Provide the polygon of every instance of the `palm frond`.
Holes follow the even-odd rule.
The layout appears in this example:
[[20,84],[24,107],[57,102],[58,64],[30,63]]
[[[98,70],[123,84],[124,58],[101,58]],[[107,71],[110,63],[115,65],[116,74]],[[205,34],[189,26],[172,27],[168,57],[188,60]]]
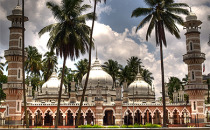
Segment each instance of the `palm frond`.
[[135,9],[132,13],[131,17],[138,17],[144,15],[151,14],[151,13],[153,10],[153,8],[139,8]]
[[167,11],[172,13],[181,14],[188,15],[189,13],[189,11],[185,9],[181,8],[167,8]]
[[151,20],[152,16],[152,14],[149,15],[142,20],[138,26],[137,26],[136,31],[136,33],[138,29],[140,29],[147,23]]

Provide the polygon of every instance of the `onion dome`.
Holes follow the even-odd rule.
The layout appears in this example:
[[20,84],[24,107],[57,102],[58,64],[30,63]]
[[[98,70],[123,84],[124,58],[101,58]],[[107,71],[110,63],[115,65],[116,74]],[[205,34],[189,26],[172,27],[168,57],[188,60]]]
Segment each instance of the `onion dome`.
[[12,14],[15,15],[22,15],[22,9],[20,5],[19,4],[19,0],[17,5],[14,9],[13,11],[12,9]]
[[[92,66],[90,71],[88,83],[87,88],[90,88],[91,85],[91,88],[94,88],[99,85],[99,86],[108,87],[110,89],[112,88],[113,84],[113,80],[111,76],[106,72],[103,70],[99,61],[97,57],[96,59]],[[87,74],[85,74],[82,79],[82,86],[84,86]]]
[[138,73],[135,80],[133,80],[135,81],[131,83],[128,88],[129,92],[129,95],[133,95],[133,91],[134,89],[134,94],[140,94],[147,95],[150,90],[151,92],[151,86],[146,82],[145,82],[140,73]]
[[195,13],[191,12],[190,12],[188,16],[186,17],[186,21],[197,20],[197,17]]
[[[58,94],[60,87],[61,80],[59,79],[56,73],[57,72],[53,72],[50,77],[42,86],[42,94]],[[62,89],[62,94],[66,93],[65,92],[65,87],[63,84]]]

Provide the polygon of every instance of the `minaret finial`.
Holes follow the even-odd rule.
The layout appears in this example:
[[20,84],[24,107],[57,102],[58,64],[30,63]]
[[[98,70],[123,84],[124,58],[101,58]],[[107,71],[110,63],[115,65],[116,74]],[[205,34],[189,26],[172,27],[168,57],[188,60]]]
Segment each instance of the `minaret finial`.
[[140,65],[138,65],[138,72],[139,74],[139,69]]
[[189,6],[190,10],[191,13],[192,11],[192,7]]
[[18,1],[17,7],[18,6],[20,6],[19,1],[19,0]]
[[97,49],[97,45],[96,48],[96,59],[98,59]]

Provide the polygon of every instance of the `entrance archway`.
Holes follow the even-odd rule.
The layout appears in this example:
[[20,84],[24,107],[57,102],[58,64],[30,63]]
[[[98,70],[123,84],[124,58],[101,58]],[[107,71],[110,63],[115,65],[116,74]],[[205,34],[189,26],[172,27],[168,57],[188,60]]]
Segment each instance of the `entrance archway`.
[[73,120],[74,122],[73,113],[71,113],[70,109],[67,113],[67,126],[73,126]]
[[179,113],[176,109],[173,113],[174,124],[179,124],[180,123],[179,120],[180,120]]
[[37,112],[37,116],[36,114],[34,121],[35,119],[35,124],[34,125],[40,126],[44,125],[42,124],[43,116],[42,118],[42,113],[38,110]]
[[153,120],[154,118],[154,124],[161,124],[161,116],[159,111],[157,109],[154,114]]
[[[32,126],[32,113],[29,112],[31,111],[27,111],[29,123],[29,126]],[[25,114],[23,120],[24,120],[24,124],[26,124],[25,118]]]
[[133,120],[132,113],[131,114],[130,110],[127,110],[126,114],[128,114],[124,116],[124,124],[127,125],[132,125],[133,124]]
[[137,112],[135,114],[134,120],[134,124],[142,124],[142,118],[141,114],[139,110],[137,110]]
[[91,124],[91,122],[94,122],[93,114],[90,109],[89,111],[88,109],[88,113],[86,113],[87,116],[85,118],[87,122],[87,124]]
[[[58,122],[58,126],[63,126],[63,117],[61,111],[59,111],[59,117]],[[55,118],[56,120],[56,115]],[[57,116],[57,113],[56,114]]]
[[148,109],[144,114],[145,115],[144,117],[144,121],[145,125],[147,123],[152,123],[152,119],[151,112],[150,113]]
[[45,113],[44,122],[44,126],[52,126],[53,124],[53,118],[51,114],[50,116],[50,111],[47,111],[46,115]]
[[105,115],[103,119],[103,125],[115,125],[115,118],[113,114],[113,111],[111,110],[105,110]]
[[[83,113],[80,113],[80,118],[79,125],[84,125],[84,120]],[[75,119],[75,125],[77,122],[77,118],[78,114],[77,112]]]

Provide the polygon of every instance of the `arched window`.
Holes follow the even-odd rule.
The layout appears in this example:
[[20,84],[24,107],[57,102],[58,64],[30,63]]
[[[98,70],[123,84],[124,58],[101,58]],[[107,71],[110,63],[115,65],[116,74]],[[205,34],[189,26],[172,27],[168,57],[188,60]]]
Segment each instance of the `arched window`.
[[194,100],[194,110],[196,110],[196,104]]
[[19,42],[18,47],[21,48],[22,46],[22,37],[19,37]]
[[195,79],[194,72],[193,70],[192,72],[192,80],[194,80]]
[[20,106],[20,102],[17,102],[17,111],[19,111]]
[[190,50],[193,50],[193,45],[191,41],[190,44]]
[[18,78],[20,78],[20,69],[18,69]]

